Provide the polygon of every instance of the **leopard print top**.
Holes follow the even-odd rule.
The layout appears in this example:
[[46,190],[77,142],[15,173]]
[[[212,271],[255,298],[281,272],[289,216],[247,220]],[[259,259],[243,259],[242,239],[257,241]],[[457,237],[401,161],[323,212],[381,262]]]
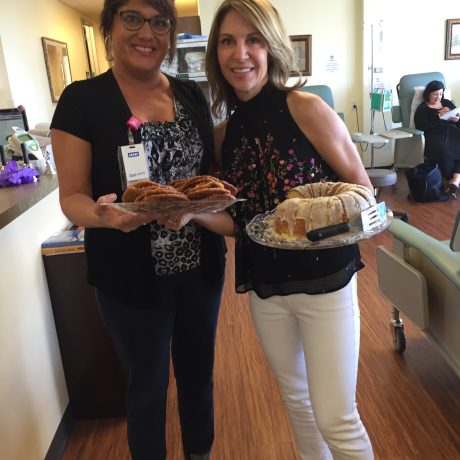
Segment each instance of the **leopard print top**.
[[[180,102],[175,100],[176,118],[171,122],[160,122],[144,123],[141,128],[142,139],[149,165],[150,179],[161,184],[165,184],[180,178],[187,178],[198,174],[203,152],[203,144],[197,128]],[[166,276],[196,268],[200,265],[200,256],[201,236],[200,227],[192,221],[178,231],[171,231],[156,222],[151,222],[150,229],[151,247],[155,270],[158,275]]]

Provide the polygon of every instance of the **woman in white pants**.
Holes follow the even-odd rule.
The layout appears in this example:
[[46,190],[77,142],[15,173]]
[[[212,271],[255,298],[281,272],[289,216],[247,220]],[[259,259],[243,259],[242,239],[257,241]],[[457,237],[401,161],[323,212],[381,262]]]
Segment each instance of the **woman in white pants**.
[[371,444],[356,407],[355,396],[359,342],[359,316],[356,292],[356,272],[363,268],[357,244],[318,250],[299,250],[277,249],[252,242],[245,231],[246,225],[256,215],[272,210],[284,199],[289,188],[308,183],[342,181],[362,185],[373,191],[370,181],[344,124],[334,111],[318,97],[308,93],[295,91],[302,83],[290,87],[286,86],[294,60],[289,38],[276,11],[268,0],[224,0],[216,12],[208,41],[206,68],[212,95],[214,114],[222,110],[230,116],[214,130],[223,179],[237,186],[239,197],[247,200],[233,204],[229,213],[169,216],[178,227],[191,219],[220,234],[235,236],[235,266],[236,292],[249,293],[252,314],[258,335],[281,390],[296,437],[300,458],[304,460],[372,460],[373,456]]
[[[263,349],[279,385],[298,444],[301,458],[314,460],[338,458],[343,459],[372,458],[369,449],[369,441],[356,409],[355,394],[359,348],[359,313],[355,275],[346,287],[334,292],[319,295],[296,294],[285,296],[274,296],[261,300],[253,290],[249,294],[252,318]],[[348,453],[342,450],[348,445],[353,445],[353,450]],[[341,420],[337,421],[338,414],[342,414]]]

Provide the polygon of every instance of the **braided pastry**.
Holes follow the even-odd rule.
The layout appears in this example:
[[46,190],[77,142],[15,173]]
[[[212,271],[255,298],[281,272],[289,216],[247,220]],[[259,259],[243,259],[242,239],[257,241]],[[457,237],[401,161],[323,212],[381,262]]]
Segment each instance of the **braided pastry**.
[[143,195],[146,189],[154,187],[160,185],[150,180],[140,180],[128,186],[124,192],[122,196],[122,202],[133,202]]
[[187,196],[171,186],[159,184],[149,180],[143,180],[134,183],[127,187],[122,196],[122,202],[129,202],[154,201],[159,200],[188,200]]
[[195,176],[188,179],[181,179],[171,182],[170,184],[186,195],[191,200],[209,199],[214,200],[233,200],[238,190],[232,185],[213,176],[207,175],[198,175],[200,176]]
[[140,180],[128,186],[122,196],[122,202],[128,202],[158,201],[165,200],[179,200],[183,201],[190,200],[234,200],[237,190],[234,186],[213,176],[207,175],[193,176],[195,177],[174,180],[167,185],[163,185],[149,180]]
[[189,201],[186,195],[178,191],[172,187],[167,185],[163,185],[145,190],[142,200],[137,201],[149,201],[174,200]]

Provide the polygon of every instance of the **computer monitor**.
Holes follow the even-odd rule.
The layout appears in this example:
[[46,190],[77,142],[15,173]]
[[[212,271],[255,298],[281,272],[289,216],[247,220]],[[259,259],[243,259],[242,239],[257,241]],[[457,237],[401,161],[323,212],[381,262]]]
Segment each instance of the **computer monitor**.
[[14,132],[10,129],[13,127],[17,127],[28,131],[29,129],[27,118],[25,110],[22,106],[16,108],[12,108],[0,109],[0,144],[4,146],[7,142],[7,137],[11,135]]

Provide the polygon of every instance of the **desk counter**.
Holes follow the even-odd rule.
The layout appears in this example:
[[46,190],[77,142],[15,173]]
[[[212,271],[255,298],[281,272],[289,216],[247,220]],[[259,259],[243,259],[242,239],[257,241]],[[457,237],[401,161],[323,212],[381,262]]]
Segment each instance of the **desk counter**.
[[44,175],[36,182],[23,185],[0,188],[0,230],[6,226],[34,206],[34,205],[54,191],[58,186],[58,182],[57,175]]

